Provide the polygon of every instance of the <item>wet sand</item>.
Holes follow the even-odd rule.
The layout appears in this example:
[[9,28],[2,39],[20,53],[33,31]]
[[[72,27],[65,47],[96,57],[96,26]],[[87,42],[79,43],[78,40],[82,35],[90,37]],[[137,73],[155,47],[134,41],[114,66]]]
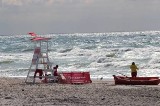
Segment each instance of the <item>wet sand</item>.
[[113,81],[101,80],[94,80],[93,83],[80,85],[60,84],[56,83],[52,83],[44,84],[46,83],[32,84],[26,84],[24,79],[22,78],[0,78],[0,106],[160,106],[160,85],[151,86],[143,85],[115,85]]

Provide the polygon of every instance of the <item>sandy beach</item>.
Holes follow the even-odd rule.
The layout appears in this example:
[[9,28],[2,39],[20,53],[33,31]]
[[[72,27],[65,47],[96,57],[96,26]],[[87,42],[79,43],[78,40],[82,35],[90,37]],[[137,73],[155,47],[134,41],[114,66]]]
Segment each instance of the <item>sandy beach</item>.
[[0,106],[160,106],[160,85],[155,86],[135,85],[115,85],[113,81],[104,81],[96,80],[91,83],[92,84],[77,85],[63,84],[53,83],[43,84],[45,83],[37,84],[27,84],[25,83],[23,78],[0,78]]

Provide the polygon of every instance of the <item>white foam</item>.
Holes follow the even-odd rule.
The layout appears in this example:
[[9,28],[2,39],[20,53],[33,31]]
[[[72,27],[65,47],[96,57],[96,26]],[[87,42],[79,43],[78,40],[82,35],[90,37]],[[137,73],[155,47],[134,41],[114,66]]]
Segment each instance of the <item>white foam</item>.
[[[160,57],[159,38],[160,31],[146,31],[142,32],[125,32],[103,33],[85,33],[63,34],[53,34],[41,35],[39,36],[55,38],[51,39],[49,47],[50,47],[49,58],[54,65],[57,64],[59,65],[59,71],[89,71],[93,75],[101,77],[112,78],[112,74],[119,74],[113,70],[117,70],[126,75],[130,77],[130,72],[129,65],[134,61],[140,69],[137,75],[144,76],[158,76],[160,67],[159,62],[160,64]],[[15,72],[21,76],[25,76],[26,72],[18,69],[24,68],[24,69],[30,66],[33,55],[33,51],[31,51],[34,44],[30,42],[30,36],[26,35],[18,35],[14,36],[0,36],[3,40],[4,44],[6,40],[11,43],[10,41],[13,40],[14,47],[19,44],[18,48],[13,48],[9,49],[7,44],[1,48],[5,51],[0,52],[0,62],[2,62],[0,65],[1,70],[4,72],[6,71],[6,75],[16,75]],[[11,73],[11,69],[14,73]],[[3,64],[6,62],[8,64]]]

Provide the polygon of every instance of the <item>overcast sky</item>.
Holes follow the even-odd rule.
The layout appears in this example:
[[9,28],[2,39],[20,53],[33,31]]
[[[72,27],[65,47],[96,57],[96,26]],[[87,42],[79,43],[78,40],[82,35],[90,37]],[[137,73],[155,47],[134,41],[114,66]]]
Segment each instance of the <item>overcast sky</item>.
[[29,32],[35,32],[40,34],[57,33],[80,33],[101,32],[110,32],[129,31],[133,31],[160,30],[160,0],[0,0],[0,34],[25,34]]

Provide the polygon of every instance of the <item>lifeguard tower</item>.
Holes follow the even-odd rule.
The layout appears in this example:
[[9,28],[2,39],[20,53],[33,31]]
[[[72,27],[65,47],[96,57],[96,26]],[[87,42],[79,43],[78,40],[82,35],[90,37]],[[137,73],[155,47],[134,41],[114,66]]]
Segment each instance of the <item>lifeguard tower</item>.
[[[35,47],[33,56],[31,64],[25,81],[26,82],[35,84],[34,83],[37,81],[37,82],[40,81],[47,82],[48,79],[54,79],[53,73],[52,64],[49,60],[48,55],[48,41],[52,38],[39,37],[34,33],[33,32],[29,33],[29,34],[34,37],[30,40],[35,43]],[[49,72],[49,76],[48,74]]]
[[30,40],[35,43],[35,47],[33,56],[31,64],[25,81],[27,83],[33,83],[38,82],[38,81],[47,83],[49,81],[53,82],[57,82],[57,79],[59,83],[66,84],[85,84],[93,82],[91,81],[89,72],[59,72],[59,76],[58,80],[57,77],[53,75],[52,63],[49,61],[48,54],[48,41],[52,38],[38,37],[35,33],[31,32],[33,33],[29,33],[29,34],[34,37]]

